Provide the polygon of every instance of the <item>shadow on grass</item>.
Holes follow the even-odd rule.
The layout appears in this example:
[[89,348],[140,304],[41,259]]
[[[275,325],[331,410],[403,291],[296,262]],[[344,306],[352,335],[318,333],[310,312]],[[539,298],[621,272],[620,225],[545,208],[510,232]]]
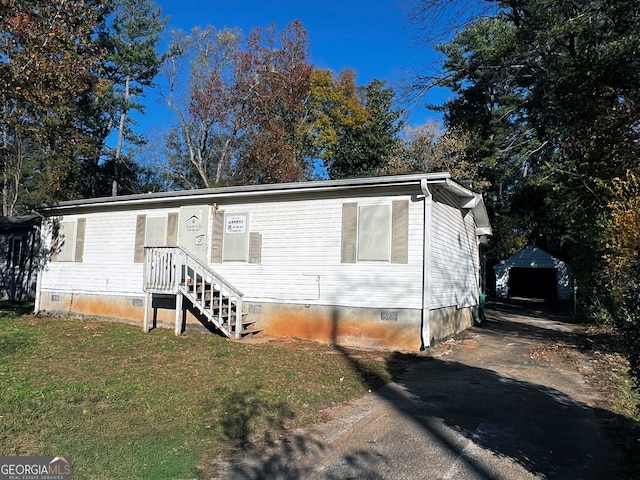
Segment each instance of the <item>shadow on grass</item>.
[[[222,398],[218,406],[223,412],[223,417],[220,426],[225,437],[235,446],[242,449],[247,449],[252,443],[269,444],[274,442],[274,434],[284,431],[286,423],[293,418],[293,412],[287,404],[282,402],[273,403],[266,401],[258,391],[245,391],[243,392],[234,392]],[[254,438],[254,431],[266,431],[264,438],[258,439]],[[264,422],[263,428],[256,428],[255,422]]]
[[0,316],[7,317],[16,317],[24,315],[33,313],[34,309],[34,302],[30,301],[26,302],[21,302],[5,300],[0,300]]
[[[377,389],[385,380],[339,344],[334,334],[334,348],[347,359],[351,367],[375,393],[379,400],[392,407],[398,423],[418,430],[430,448],[447,458],[456,458],[460,469],[476,478],[501,478],[505,475],[496,465],[506,460],[541,478],[578,478],[582,479],[631,478],[637,472],[607,435],[607,431],[628,431],[639,426],[635,422],[606,410],[590,407],[553,388],[501,376],[493,370],[452,361],[425,358],[414,363],[394,384]],[[364,438],[350,444],[347,450],[333,455],[323,471],[318,462],[332,454],[333,440],[302,432],[280,438],[265,448],[244,451],[220,478],[239,479],[283,479],[313,478],[327,480],[355,478],[404,478],[398,462],[419,465],[425,478],[439,478],[446,472],[426,469],[439,463],[419,452],[414,459],[401,460],[388,453],[400,451],[369,442]],[[551,331],[543,325],[494,320],[498,315],[524,314],[512,305],[507,312],[492,312],[482,330],[486,333],[501,336],[514,334],[541,341],[557,335],[567,342],[581,343],[581,336],[570,332]],[[390,358],[389,368],[398,373],[409,359],[406,355],[396,354]],[[387,436],[402,442],[404,433],[401,428]],[[334,332],[338,331],[340,319],[337,311],[334,316]],[[475,455],[467,451],[469,444],[478,450]],[[553,321],[563,321],[559,314]]]

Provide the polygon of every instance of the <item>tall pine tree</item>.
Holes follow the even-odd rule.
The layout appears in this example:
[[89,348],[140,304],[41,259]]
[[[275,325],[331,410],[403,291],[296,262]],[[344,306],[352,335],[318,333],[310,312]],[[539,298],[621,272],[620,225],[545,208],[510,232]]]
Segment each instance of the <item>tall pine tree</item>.
[[162,18],[161,9],[151,0],[112,0],[110,22],[104,41],[110,54],[106,66],[106,72],[113,85],[110,110],[117,137],[115,149],[107,155],[107,169],[113,176],[111,180],[111,194],[115,196],[122,191],[127,194],[126,185],[120,178],[126,178],[125,171],[134,176],[137,167],[126,150],[126,144],[138,145],[145,140],[137,136],[131,127],[132,123],[131,113],[135,111],[144,112],[143,104],[136,100],[144,94],[144,89],[152,86],[162,62],[162,57],[157,50],[163,30],[168,18]]

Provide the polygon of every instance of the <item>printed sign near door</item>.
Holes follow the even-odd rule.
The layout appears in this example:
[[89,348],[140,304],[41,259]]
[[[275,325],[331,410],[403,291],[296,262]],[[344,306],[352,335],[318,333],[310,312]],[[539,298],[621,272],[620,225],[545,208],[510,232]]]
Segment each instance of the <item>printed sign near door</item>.
[[248,213],[231,213],[225,215],[224,241],[223,248],[223,261],[248,261],[248,225],[249,217]]
[[210,206],[190,206],[180,208],[180,225],[178,239],[178,244],[201,261],[206,263],[207,259],[208,231]]

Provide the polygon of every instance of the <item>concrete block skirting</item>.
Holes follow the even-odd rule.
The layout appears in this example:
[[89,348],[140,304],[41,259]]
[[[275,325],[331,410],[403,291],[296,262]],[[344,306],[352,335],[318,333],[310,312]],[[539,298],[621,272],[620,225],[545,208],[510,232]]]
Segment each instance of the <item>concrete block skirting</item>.
[[[244,310],[263,334],[278,337],[293,337],[317,341],[330,344],[358,348],[419,352],[421,345],[421,327],[422,317],[420,309],[385,309],[319,305],[245,302]],[[43,292],[40,299],[39,313],[82,318],[99,318],[128,323],[142,327],[144,314],[144,296],[124,296],[81,293]],[[430,330],[433,344],[440,342],[473,325],[472,308],[458,309],[454,306],[430,311]],[[176,303],[175,296],[153,295],[149,319],[156,328],[174,328]],[[203,330],[202,322],[187,309],[185,317],[185,330]]]

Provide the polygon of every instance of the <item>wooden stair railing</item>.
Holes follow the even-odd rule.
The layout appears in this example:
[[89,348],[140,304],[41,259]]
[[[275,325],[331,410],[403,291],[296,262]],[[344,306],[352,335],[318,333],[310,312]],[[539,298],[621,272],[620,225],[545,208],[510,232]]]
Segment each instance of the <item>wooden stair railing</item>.
[[182,298],[186,298],[201,315],[227,337],[239,339],[246,335],[255,333],[259,330],[249,328],[254,322],[247,320],[243,312],[242,293],[222,277],[181,247],[145,247],[144,275],[145,305],[145,318],[143,328],[148,331],[148,314],[150,298],[153,293],[176,294],[176,335],[180,334],[182,323]]

